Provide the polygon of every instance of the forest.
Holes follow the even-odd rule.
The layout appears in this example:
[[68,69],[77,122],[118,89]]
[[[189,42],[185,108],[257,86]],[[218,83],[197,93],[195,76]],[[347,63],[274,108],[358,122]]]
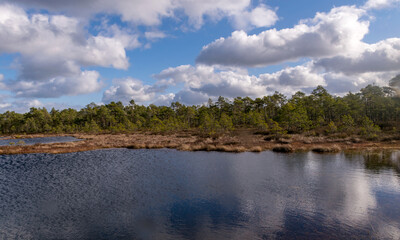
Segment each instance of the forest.
[[358,135],[368,138],[376,138],[382,132],[399,133],[400,127],[400,99],[397,88],[369,85],[356,93],[349,93],[344,96],[333,96],[320,85],[308,95],[299,91],[289,98],[277,92],[272,95],[254,99],[247,97],[237,97],[231,100],[220,96],[216,102],[209,100],[206,105],[186,106],[178,102],[173,102],[170,106],[138,105],[132,99],[129,105],[124,106],[121,102],[114,102],[104,105],[89,104],[80,110],[72,109],[57,110],[53,108],[49,111],[45,108],[31,108],[29,112],[22,114],[10,111],[0,114],[0,133],[5,134],[66,133],[128,133],[138,131],[165,132],[189,130],[200,131],[206,134],[226,133],[236,129],[249,129],[274,134],[295,134],[299,133],[317,136],[324,135]]

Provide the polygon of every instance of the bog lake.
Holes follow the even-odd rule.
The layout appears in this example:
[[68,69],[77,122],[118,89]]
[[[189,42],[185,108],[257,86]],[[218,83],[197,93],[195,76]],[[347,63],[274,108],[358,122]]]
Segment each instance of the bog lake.
[[311,152],[284,154],[268,151],[257,153],[187,152],[168,149],[149,150],[109,149],[65,154],[25,154],[0,156],[0,239],[295,239],[400,239],[400,152],[388,152],[362,154],[358,153],[317,154]]
[[69,142],[80,141],[80,139],[68,136],[56,136],[54,137],[50,137],[30,138],[22,138],[14,139],[0,138],[0,146],[25,145],[43,144],[54,143],[58,143]]

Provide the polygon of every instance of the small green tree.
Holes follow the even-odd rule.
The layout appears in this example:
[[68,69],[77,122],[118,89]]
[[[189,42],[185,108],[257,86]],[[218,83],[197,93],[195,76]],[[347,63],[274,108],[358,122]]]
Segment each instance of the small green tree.
[[38,133],[39,131],[39,129],[37,125],[36,124],[36,120],[35,122],[34,118],[28,118],[27,120],[26,118],[25,125],[24,123],[23,128],[24,132],[29,133]]
[[228,115],[226,113],[222,113],[219,123],[220,127],[224,130],[226,131],[230,131],[234,129],[232,121],[232,118]]
[[269,128],[269,130],[271,134],[277,135],[281,135],[286,134],[286,131],[282,128],[279,126],[279,123],[271,119],[270,118],[268,122]]
[[94,120],[92,120],[88,123],[89,122],[86,122],[84,127],[83,130],[84,132],[91,133],[97,133],[101,132],[101,129]]
[[264,121],[264,117],[263,114],[255,111],[251,111],[248,115],[247,113],[247,124],[251,127],[258,128],[256,129],[263,130],[268,130],[268,124]]
[[343,116],[342,116],[340,124],[338,129],[339,129],[340,132],[345,133],[349,135],[354,134],[356,130],[355,125],[355,123],[351,115],[345,115]]
[[311,124],[311,123],[308,118],[307,113],[305,109],[302,105],[295,105],[289,102],[282,109],[281,121],[289,132],[300,133],[308,130]]
[[158,116],[153,116],[151,120],[150,119],[150,123],[149,126],[150,130],[157,132],[163,131],[165,130],[165,126],[163,122],[158,118],[156,117]]
[[381,131],[379,126],[375,125],[372,120],[371,120],[367,117],[365,117],[360,128],[360,131],[361,135],[367,138],[372,139],[377,137],[380,132]]
[[211,135],[216,133],[216,131],[220,129],[220,125],[219,125],[218,121],[216,121],[210,117],[210,115],[206,112],[205,112],[202,117],[201,122],[200,129],[201,129],[206,133]]
[[328,134],[332,134],[337,132],[337,128],[334,122],[332,121],[330,121],[330,122],[325,130],[325,133]]
[[164,121],[165,130],[167,131],[171,131],[178,130],[179,128],[179,123],[176,118],[172,117],[168,118],[168,119]]

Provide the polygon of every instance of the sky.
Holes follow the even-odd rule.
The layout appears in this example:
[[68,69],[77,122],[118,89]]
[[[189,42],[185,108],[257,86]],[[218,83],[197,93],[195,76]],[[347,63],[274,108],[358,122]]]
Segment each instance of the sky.
[[247,96],[254,98],[272,94],[277,91],[289,96],[298,91],[309,93],[320,84],[333,94],[340,95],[358,91],[369,84],[386,86],[391,79],[400,73],[400,0],[304,0],[300,1],[280,0],[205,0],[201,1],[185,0],[10,0],[0,0],[0,112],[10,111],[27,112],[32,107],[41,107],[61,109],[69,107],[79,109],[90,103],[105,104],[118,100],[127,105],[132,98],[138,104],[168,105],[177,101],[189,105],[197,105],[222,96],[230,99]]

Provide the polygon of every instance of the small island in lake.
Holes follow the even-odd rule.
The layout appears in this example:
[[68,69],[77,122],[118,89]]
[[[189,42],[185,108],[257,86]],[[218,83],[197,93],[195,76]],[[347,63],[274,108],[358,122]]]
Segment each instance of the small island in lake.
[[280,152],[306,151],[325,152],[336,152],[342,150],[383,149],[400,149],[400,101],[396,89],[369,85],[357,93],[349,93],[343,97],[330,95],[323,87],[319,86],[309,95],[299,91],[289,99],[277,92],[273,95],[255,99],[238,97],[232,100],[222,97],[215,102],[210,100],[207,105],[195,106],[186,106],[174,101],[170,107],[152,105],[148,106],[136,105],[133,99],[126,107],[120,102],[103,105],[90,104],[80,110],[71,109],[57,110],[53,108],[49,113],[46,108],[32,108],[25,114],[6,112],[0,115],[0,129],[6,139],[52,136],[72,136],[83,141],[31,145],[27,146],[22,143],[0,147],[0,154],[37,153],[60,153],[109,148],[170,148],[189,151],[217,151],[234,152],[274,150]]

